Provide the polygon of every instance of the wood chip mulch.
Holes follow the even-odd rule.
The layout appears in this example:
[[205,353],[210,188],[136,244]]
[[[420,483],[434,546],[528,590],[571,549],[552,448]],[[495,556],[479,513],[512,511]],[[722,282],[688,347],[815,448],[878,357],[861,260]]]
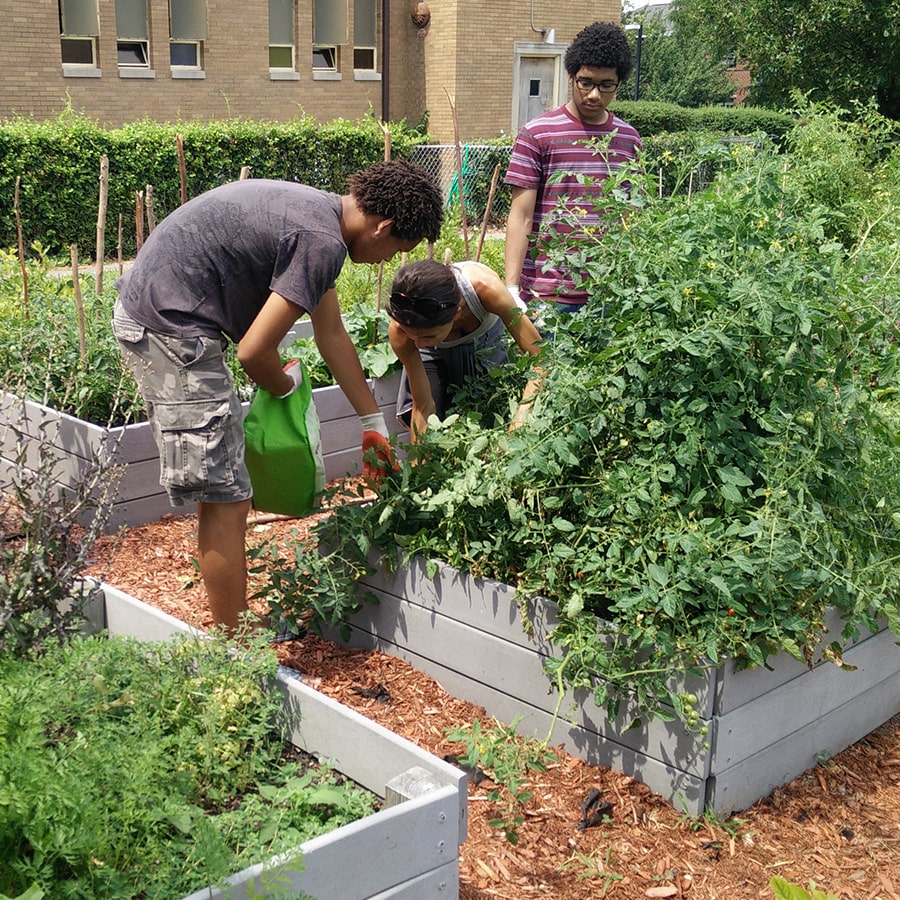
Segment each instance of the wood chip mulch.
[[[900,900],[900,719],[899,715],[851,747],[723,823],[712,818],[691,819],[627,775],[585,763],[556,747],[557,761],[547,772],[531,774],[525,788],[533,793],[515,846],[487,823],[499,813],[486,794],[494,786],[489,780],[469,785],[469,835],[460,852],[461,900],[548,898],[564,900],[662,898],[733,900],[773,897],[767,883],[775,874],[808,888],[810,881],[844,900]],[[319,690],[441,757],[464,749],[444,739],[446,729],[486,719],[483,709],[451,696],[433,679],[400,660],[375,651],[346,649],[311,635],[277,647],[281,663],[300,670]],[[99,541],[88,572],[197,627],[210,627],[211,621],[195,566],[195,518],[171,516]],[[248,542],[304,539],[313,520],[262,520],[248,524]],[[602,802],[612,804],[609,821],[579,830],[584,800],[595,787]]]

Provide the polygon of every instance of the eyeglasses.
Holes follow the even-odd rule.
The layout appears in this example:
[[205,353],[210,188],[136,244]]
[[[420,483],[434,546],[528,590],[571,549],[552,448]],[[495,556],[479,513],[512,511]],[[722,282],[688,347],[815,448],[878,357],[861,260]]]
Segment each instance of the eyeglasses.
[[425,327],[444,324],[452,319],[452,315],[448,316],[448,312],[457,308],[459,300],[440,300],[429,297],[413,297],[401,292],[391,292],[388,312],[390,316],[401,324],[411,327]]
[[615,93],[618,89],[620,83],[611,81],[601,82],[596,82],[590,79],[579,77],[573,79],[578,89],[585,93],[589,93],[595,88],[602,94],[610,94]]

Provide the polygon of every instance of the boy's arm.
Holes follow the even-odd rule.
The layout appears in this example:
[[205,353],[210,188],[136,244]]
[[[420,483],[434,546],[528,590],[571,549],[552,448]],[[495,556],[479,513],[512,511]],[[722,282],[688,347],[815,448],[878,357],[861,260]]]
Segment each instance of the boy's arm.
[[358,416],[377,414],[379,409],[363,372],[357,351],[343,324],[336,289],[331,289],[324,295],[311,316],[315,341],[321,355],[332,374]]
[[533,227],[533,220],[537,194],[537,190],[513,186],[512,190],[510,210],[508,215],[505,238],[505,283],[511,286],[519,284],[522,269],[524,264]]
[[[480,263],[465,266],[464,270],[476,291],[486,311],[498,315],[521,350],[533,357],[537,357],[541,354],[540,335],[530,318],[517,306],[514,297],[492,269]],[[511,422],[511,428],[515,428],[522,423],[530,411],[532,399],[541,386],[544,373],[542,368],[535,366],[533,377],[526,383],[519,406]]]
[[237,347],[238,360],[252,381],[275,396],[280,396],[293,389],[294,385],[293,379],[284,372],[278,346],[291,327],[303,312],[300,308],[279,294],[272,292]]

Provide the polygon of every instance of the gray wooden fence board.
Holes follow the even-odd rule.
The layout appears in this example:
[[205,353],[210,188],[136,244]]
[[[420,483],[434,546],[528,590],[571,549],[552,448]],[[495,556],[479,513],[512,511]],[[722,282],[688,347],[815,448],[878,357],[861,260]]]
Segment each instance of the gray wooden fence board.
[[454,861],[390,889],[373,896],[370,900],[450,900],[459,896],[459,870],[458,861]]
[[196,511],[196,503],[189,503],[177,508],[171,506],[166,493],[157,493],[149,496],[115,504],[110,514],[105,527],[107,533],[113,532],[124,526],[133,527],[156,521],[167,515],[174,514],[180,516],[193,515]]
[[[452,823],[440,818],[448,798],[437,791],[432,795],[414,799],[343,827],[339,830],[307,841],[302,845],[304,869],[298,872],[289,862],[280,871],[272,862],[251,867],[227,881],[227,889],[198,892],[185,899],[222,898],[245,900],[260,896],[260,889],[267,885],[282,892],[288,889],[305,892],[319,900],[366,900],[420,876],[423,870],[443,869],[449,862],[456,861],[458,852]],[[348,859],[348,849],[352,846],[353,857]]]
[[[573,719],[568,736],[569,747],[582,757],[596,740],[608,755],[610,746],[655,762],[657,783],[647,783],[677,805],[684,803],[685,792],[673,782],[667,787],[664,773],[670,770],[695,780],[700,786],[690,800],[701,813],[714,776],[728,770],[728,780],[719,778],[719,798],[740,782],[741,796],[756,800],[770,789],[763,761],[769,744],[802,756],[809,751],[800,737],[793,743],[783,736],[792,728],[800,735],[845,702],[868,708],[876,683],[900,671],[900,659],[894,635],[884,629],[874,636],[864,632],[859,641],[844,650],[844,658],[861,671],[846,674],[829,663],[810,670],[783,654],[771,659],[772,670],[738,671],[731,660],[688,681],[671,680],[670,687],[678,690],[681,683],[700,696],[696,709],[709,734],[679,744],[679,734],[669,734],[651,722],[651,740],[639,730],[637,736],[626,731],[622,719],[610,724],[587,692],[577,693],[571,713],[566,700],[561,711]],[[438,678],[448,691],[484,706],[506,723],[518,713],[549,717],[554,706],[547,697],[547,682],[539,697],[534,672],[540,669],[540,655],[556,651],[546,639],[553,625],[555,610],[539,597],[529,602],[534,644],[521,627],[512,587],[475,579],[439,562],[434,567],[435,576],[428,578],[425,561],[415,557],[391,575],[383,573],[381,560],[373,559],[376,571],[363,581],[382,600],[378,606],[366,606],[354,620],[353,643],[360,646],[373,646],[398,656]],[[866,722],[868,730],[889,718],[895,709],[884,703]],[[738,755],[755,754],[745,775],[735,762]],[[825,619],[839,634],[840,616],[832,609]],[[840,750],[858,736],[842,728]],[[517,654],[533,656],[529,667]],[[467,660],[481,657],[482,661],[471,666]],[[642,778],[641,770],[623,770]]]
[[[832,756],[862,738],[888,719],[900,712],[900,672],[895,672],[886,679],[868,689],[863,697],[857,697],[826,713],[803,728],[789,735],[729,768],[715,774],[709,784],[708,804],[719,815],[746,808],[778,786],[785,784],[816,764],[818,755]],[[764,720],[756,725],[765,731]]]
[[[552,715],[559,695],[550,693],[550,683],[542,668],[544,657],[535,650],[471,627],[466,623],[390,595],[380,594],[378,606],[367,605],[353,621],[358,628],[371,635],[379,649],[388,644],[395,655],[398,647],[413,648],[420,661],[427,659],[458,672],[466,679],[466,699],[478,703],[482,685],[490,686],[491,690],[508,695]],[[696,736],[686,732],[678,721],[667,723],[658,718],[652,719],[640,728],[627,728],[628,724],[638,713],[626,700],[615,720],[609,720],[604,710],[598,709],[587,691],[564,698],[561,708],[579,727],[694,775],[706,776],[709,760]],[[337,634],[328,634],[333,639],[340,639]]]
[[836,706],[840,706],[856,698],[867,696],[870,689],[900,668],[900,649],[896,645],[896,638],[891,632],[883,631],[846,650],[843,655],[848,664],[857,666],[857,671],[847,672],[830,663],[816,668],[814,674],[805,669],[799,676],[756,698],[720,717],[717,750],[717,768],[724,769],[759,752],[768,746],[820,719]]
[[[436,561],[436,575],[429,578],[425,561],[417,557],[388,577],[377,564],[374,574],[365,576],[363,584],[378,593],[383,593],[463,621],[470,626],[545,655],[558,655],[558,649],[551,644],[548,637],[558,620],[554,605],[543,598],[533,598],[527,602],[530,636],[525,630],[513,587],[492,580],[475,578],[448,565]],[[708,718],[712,715],[714,671],[704,676],[678,676],[672,679],[671,689],[694,692],[697,696],[696,710],[701,718]],[[376,608],[369,607],[363,612],[370,620],[380,614]]]
[[[723,666],[717,687],[716,705],[715,710],[717,714],[723,715],[793,679],[802,675],[808,671],[808,666],[785,653],[771,656],[767,662],[768,668],[739,669],[732,660]],[[826,610],[825,618],[826,634],[820,643],[820,647],[840,639],[842,624],[840,611],[833,607]],[[860,636],[861,641],[871,634],[865,629]],[[819,663],[827,666],[832,663]]]
[[[157,519],[173,510],[159,481],[159,458],[151,427],[147,422],[107,429],[66,415],[10,394],[0,392],[0,478],[10,479],[18,472],[34,472],[41,462],[40,447],[41,442],[54,449],[54,480],[62,487],[77,487],[83,480],[86,467],[99,458],[123,469],[106,530],[113,531],[124,525],[140,525]],[[360,474],[362,470],[361,434],[358,419],[339,387],[316,389],[313,394],[320,415],[326,480]],[[407,431],[399,428],[394,418],[396,393],[399,375],[395,373],[383,383],[379,380],[369,382],[376,397],[388,402],[382,409],[389,428],[401,443],[408,437]],[[195,510],[195,504],[178,509],[178,513],[187,514]],[[329,419],[336,410],[344,418]]]
[[289,669],[279,672],[278,684],[285,695],[291,723],[288,739],[321,758],[334,759],[342,772],[383,797],[386,783],[399,772],[420,765],[456,791],[461,820],[453,823],[456,838],[462,843],[467,831],[466,808],[466,776],[460,770],[440,760],[374,722],[309,687],[292,675]]
[[[185,900],[215,897],[248,898],[259,895],[259,887],[284,888],[283,878],[298,891],[313,893],[320,900],[376,900],[379,896],[422,900],[455,896],[458,891],[458,846],[465,840],[467,827],[466,777],[461,770],[302,683],[295,672],[280,666],[275,682],[282,695],[291,740],[306,751],[334,761],[341,772],[384,797],[387,783],[412,770],[429,772],[428,786],[420,795],[302,844],[302,871],[294,872],[296,865],[284,856],[244,870],[228,880],[235,886],[223,892],[217,888],[200,890]],[[90,600],[85,610],[89,628],[152,641],[165,641],[180,633],[204,633],[108,584],[100,584],[101,592]],[[86,579],[87,586],[97,586],[96,580]]]
[[593,765],[602,765],[633,776],[691,815],[702,814],[705,798],[705,779],[676,766],[665,763],[620,742],[621,735],[610,738],[570,722],[564,717],[570,705],[564,701],[560,717],[554,722],[552,713],[531,703],[520,695],[512,696],[438,661],[419,654],[408,645],[392,645],[354,627],[348,645],[355,647],[373,647],[407,661],[417,669],[435,678],[449,694],[483,707],[488,715],[506,723],[511,723],[518,718],[517,730],[521,735],[544,741],[553,726],[550,742],[553,746],[561,744],[569,751]]

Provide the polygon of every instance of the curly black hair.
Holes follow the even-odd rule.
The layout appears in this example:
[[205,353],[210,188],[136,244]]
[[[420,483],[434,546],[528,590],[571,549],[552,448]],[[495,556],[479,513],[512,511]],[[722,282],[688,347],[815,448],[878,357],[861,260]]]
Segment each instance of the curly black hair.
[[633,66],[632,54],[625,33],[619,25],[611,22],[596,22],[581,30],[575,37],[566,52],[564,62],[566,70],[570,76],[575,76],[582,67],[615,68],[620,82],[626,80],[632,72]]
[[349,189],[363,213],[393,220],[392,233],[395,237],[405,240],[420,240],[424,238],[432,242],[438,241],[444,212],[442,191],[424,168],[404,160],[380,162],[352,175],[348,182]]

